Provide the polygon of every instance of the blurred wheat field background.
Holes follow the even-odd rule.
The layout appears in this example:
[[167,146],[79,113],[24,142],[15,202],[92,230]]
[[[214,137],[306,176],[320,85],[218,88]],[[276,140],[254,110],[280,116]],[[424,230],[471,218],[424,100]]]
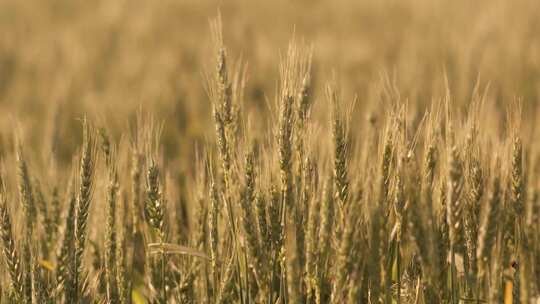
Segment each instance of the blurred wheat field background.
[[72,1],[62,0],[30,1],[0,0],[0,20],[0,303],[537,303],[540,299],[540,155],[536,120],[540,87],[540,5],[534,1],[441,1],[366,1],[191,1]]

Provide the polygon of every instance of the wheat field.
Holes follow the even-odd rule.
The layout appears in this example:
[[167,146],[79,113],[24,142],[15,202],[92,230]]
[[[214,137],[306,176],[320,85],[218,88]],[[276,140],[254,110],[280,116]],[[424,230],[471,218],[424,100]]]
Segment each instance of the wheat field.
[[340,303],[393,304],[540,303],[540,148],[536,117],[540,109],[540,5],[534,0],[453,1],[433,0],[320,0],[232,1],[190,0],[133,1],[119,0],[56,0],[36,1],[0,0],[0,303],[226,303],[309,304]]

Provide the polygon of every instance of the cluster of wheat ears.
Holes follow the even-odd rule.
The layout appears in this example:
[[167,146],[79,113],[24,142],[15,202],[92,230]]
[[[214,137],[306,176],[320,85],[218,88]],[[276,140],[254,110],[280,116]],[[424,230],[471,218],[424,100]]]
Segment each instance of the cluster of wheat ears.
[[[350,136],[357,121],[350,114],[355,102],[345,102],[334,84],[328,85],[321,101],[331,104],[330,128],[322,128],[310,115],[313,103],[311,73],[311,49],[293,41],[282,60],[275,102],[269,102],[272,129],[256,133],[242,109],[245,70],[242,65],[230,65],[223,43],[219,18],[211,25],[216,47],[215,70],[206,74],[206,87],[213,110],[216,141],[206,146],[197,163],[197,175],[180,184],[172,182],[159,142],[160,126],[142,115],[129,138],[115,141],[107,130],[82,119],[83,143],[73,162],[71,173],[50,173],[35,172],[25,156],[31,148],[15,135],[12,148],[3,152],[0,193],[0,232],[1,242],[0,303],[412,303],[533,303],[540,296],[540,208],[537,163],[520,132],[519,105],[509,112],[506,136],[493,136],[481,127],[484,94],[477,89],[465,118],[452,115],[450,91],[414,122],[407,119],[407,103],[396,101],[384,117],[367,120],[371,128],[360,139]],[[173,192],[191,194],[177,200],[169,200]],[[15,165],[6,164],[13,158]]]

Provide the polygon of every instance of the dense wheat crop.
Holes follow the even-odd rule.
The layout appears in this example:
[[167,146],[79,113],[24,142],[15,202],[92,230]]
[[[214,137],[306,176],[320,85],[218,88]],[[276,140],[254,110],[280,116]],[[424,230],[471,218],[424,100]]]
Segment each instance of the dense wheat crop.
[[540,93],[540,6],[534,1],[443,1],[439,0],[285,1],[157,1],[1,0],[0,5],[0,265],[0,303],[306,303],[420,303],[540,303],[540,146],[536,118]]

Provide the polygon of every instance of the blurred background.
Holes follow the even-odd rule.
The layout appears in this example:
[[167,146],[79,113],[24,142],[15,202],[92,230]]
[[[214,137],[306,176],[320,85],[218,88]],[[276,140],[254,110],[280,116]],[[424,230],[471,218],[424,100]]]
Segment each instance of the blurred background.
[[[155,1],[131,0],[50,0],[36,1],[0,0],[0,128],[7,134],[16,127],[36,154],[53,148],[59,159],[68,164],[80,140],[80,118],[87,114],[98,126],[104,126],[117,138],[126,131],[138,112],[151,113],[164,123],[163,143],[166,154],[187,162],[193,160],[196,147],[214,139],[210,103],[204,88],[204,73],[213,72],[215,63],[209,21],[221,12],[228,57],[248,63],[248,77],[244,109],[265,117],[267,100],[274,99],[279,72],[279,61],[293,35],[313,46],[314,94],[319,108],[324,108],[323,84],[335,79],[346,98],[359,97],[352,121],[361,120],[384,109],[384,91],[390,91],[413,108],[423,109],[444,94],[447,82],[456,109],[465,111],[476,86],[482,90],[489,86],[489,101],[494,107],[504,109],[517,100],[522,100],[525,118],[534,123],[540,87],[540,6],[536,0],[477,0],[440,0],[318,1],[296,0],[250,1],[165,0]],[[62,145],[55,144],[60,138]]]

